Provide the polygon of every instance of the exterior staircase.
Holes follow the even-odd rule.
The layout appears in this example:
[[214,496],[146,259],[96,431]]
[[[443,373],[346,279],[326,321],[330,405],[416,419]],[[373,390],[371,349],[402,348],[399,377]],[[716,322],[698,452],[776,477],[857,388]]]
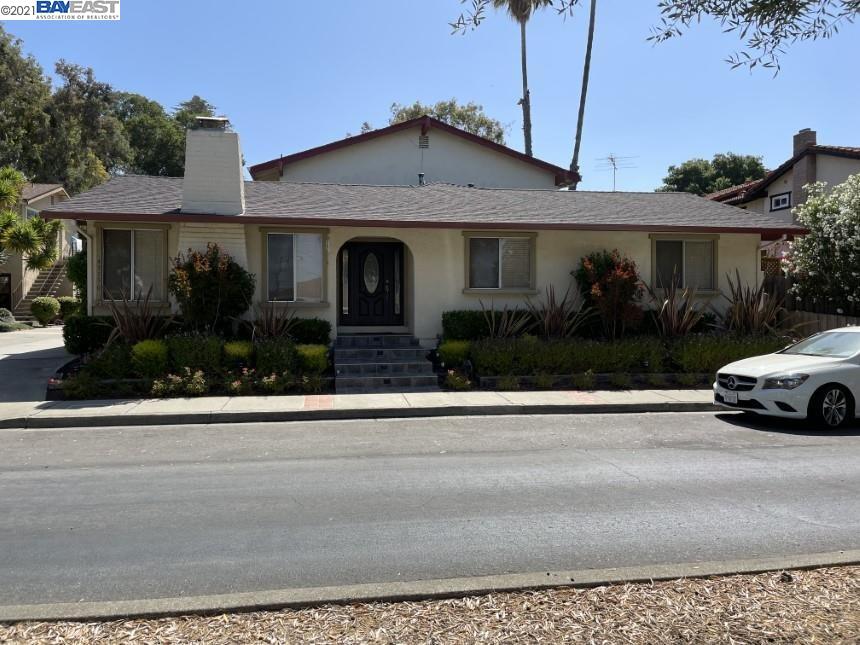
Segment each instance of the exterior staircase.
[[18,322],[31,322],[35,321],[30,309],[33,300],[38,297],[47,296],[56,297],[65,279],[66,261],[64,259],[57,262],[49,268],[40,271],[25,296],[15,307],[13,313]]
[[433,370],[433,365],[427,358],[427,350],[421,348],[417,339],[406,334],[351,334],[338,336],[335,341],[334,350],[335,388],[337,393],[366,393],[439,391],[438,380]]

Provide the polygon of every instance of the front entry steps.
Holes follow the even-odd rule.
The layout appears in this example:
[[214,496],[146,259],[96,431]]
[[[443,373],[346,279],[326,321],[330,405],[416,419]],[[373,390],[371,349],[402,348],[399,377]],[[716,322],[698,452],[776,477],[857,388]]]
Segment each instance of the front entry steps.
[[407,334],[350,334],[337,336],[334,346],[335,389],[337,393],[367,393],[439,391],[437,376],[433,372],[433,365],[426,357],[427,351],[421,348],[417,339]]

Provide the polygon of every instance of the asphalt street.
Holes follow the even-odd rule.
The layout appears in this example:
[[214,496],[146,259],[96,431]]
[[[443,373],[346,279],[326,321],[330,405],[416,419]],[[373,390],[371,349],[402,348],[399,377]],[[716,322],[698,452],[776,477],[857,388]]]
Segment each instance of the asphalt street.
[[479,417],[247,425],[0,430],[0,604],[142,599],[371,582],[383,582],[802,554],[860,548],[860,430],[826,434],[783,422],[757,423],[735,413]]

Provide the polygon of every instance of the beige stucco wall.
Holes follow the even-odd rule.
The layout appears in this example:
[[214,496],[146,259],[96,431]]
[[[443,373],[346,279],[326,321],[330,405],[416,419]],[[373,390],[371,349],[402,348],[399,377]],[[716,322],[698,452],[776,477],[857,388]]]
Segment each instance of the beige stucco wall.
[[[409,228],[405,229],[362,227],[333,227],[322,229],[328,241],[324,250],[325,265],[325,303],[289,305],[302,317],[316,316],[330,321],[337,334],[338,283],[337,260],[339,250],[346,242],[356,239],[402,241],[406,248],[404,312],[407,330],[419,337],[424,345],[432,345],[441,330],[441,313],[448,310],[463,309],[480,309],[480,301],[497,306],[522,306],[526,296],[521,294],[512,295],[489,291],[483,294],[463,293],[466,283],[465,260],[465,238],[462,230]],[[652,282],[651,236],[644,232],[554,231],[537,231],[535,244],[536,256],[536,293],[541,294],[551,284],[560,295],[574,283],[570,274],[581,257],[595,250],[616,249],[635,260],[643,281]],[[760,277],[759,254],[759,236],[750,234],[722,234],[717,241],[717,270],[720,290],[728,292],[726,274],[739,270],[743,283],[758,284]],[[262,228],[289,231],[322,230],[315,228],[244,225],[249,270],[257,276],[257,303],[263,300]],[[179,226],[168,226],[168,258],[178,254]],[[724,307],[724,300],[715,293],[700,296],[718,308]],[[96,228],[134,226],[138,225],[103,223]],[[96,253],[96,271],[101,271],[100,253]],[[95,313],[107,313],[105,307],[96,305]]]
[[842,183],[851,175],[860,173],[860,159],[852,159],[827,155],[817,155],[817,180],[827,183],[831,188],[838,184]]
[[[418,183],[418,174],[424,172],[426,182],[442,182],[493,187],[555,188],[555,173],[437,129],[429,130],[429,149],[420,149],[418,145],[420,127],[412,128],[287,164],[282,180],[289,182],[326,182],[356,184],[414,185]],[[270,179],[261,175],[260,179]]]

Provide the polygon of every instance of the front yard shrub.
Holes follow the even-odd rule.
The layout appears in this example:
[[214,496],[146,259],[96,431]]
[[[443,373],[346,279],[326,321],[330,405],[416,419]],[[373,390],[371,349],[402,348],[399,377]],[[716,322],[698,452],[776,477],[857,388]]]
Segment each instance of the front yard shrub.
[[81,372],[62,381],[62,387],[64,396],[68,399],[78,400],[104,398],[105,394],[104,389],[99,380],[94,377],[85,371]]
[[451,311],[443,312],[442,317],[443,338],[447,340],[479,340],[487,337],[489,333],[483,312],[479,310],[457,310]]
[[678,384],[687,387],[691,387],[697,385],[700,381],[702,377],[698,374],[690,373],[682,373],[677,375],[677,380]]
[[330,345],[331,341],[331,322],[317,318],[295,318],[289,333],[296,344],[319,345]]
[[69,280],[75,288],[75,292],[82,302],[86,302],[87,296],[87,253],[85,249],[70,256],[66,263],[66,274]]
[[467,376],[458,370],[451,369],[447,371],[444,383],[445,387],[448,389],[456,391],[469,391],[472,387],[472,382]]
[[499,378],[497,382],[497,389],[504,391],[514,391],[520,389],[519,378],[515,376],[511,375],[506,375]]
[[729,336],[694,336],[671,345],[671,358],[680,371],[696,373],[714,373],[725,364],[745,358],[774,352],[784,347],[787,343],[785,339],[769,336],[740,338]]
[[253,344],[249,341],[230,341],[225,343],[223,347],[224,363],[228,368],[238,368],[251,366],[254,348]]
[[79,314],[73,316],[66,320],[63,329],[64,344],[67,351],[72,354],[81,356],[91,354],[105,346],[111,334],[113,327],[113,322],[111,318],[102,316],[88,316]]
[[223,341],[220,337],[191,334],[172,336],[165,339],[168,347],[171,371],[179,372],[185,368],[189,368],[193,371],[201,370],[208,374],[213,374],[221,367],[222,357]]
[[267,375],[289,373],[296,373],[298,365],[298,354],[295,344],[288,338],[271,338],[257,342],[255,347],[257,372]]
[[169,290],[179,304],[184,321],[193,328],[201,330],[212,330],[221,328],[224,323],[239,317],[249,309],[255,289],[256,278],[237,263],[215,243],[209,243],[205,252],[190,250],[174,259],[168,283]]
[[111,337],[119,337],[132,344],[145,340],[162,338],[173,323],[173,315],[163,315],[158,306],[154,305],[151,300],[152,290],[151,287],[143,299],[128,300],[124,293],[120,295],[120,300],[110,300],[106,301],[113,320],[114,329]]
[[595,377],[593,371],[588,371],[572,375],[572,383],[574,388],[584,390],[593,390],[595,385]]
[[32,301],[30,309],[32,314],[41,325],[45,326],[57,319],[60,312],[60,304],[57,299],[49,296],[42,296],[36,298]]
[[471,342],[463,340],[445,340],[440,345],[437,351],[441,362],[444,366],[452,368],[460,368],[469,359],[471,348]]
[[318,344],[310,344],[308,345],[297,345],[300,372],[304,375],[309,377],[320,376],[328,369],[329,363],[329,352],[327,346]]
[[551,389],[555,383],[555,379],[553,375],[541,372],[535,375],[535,387],[539,389]]
[[141,341],[133,345],[131,349],[131,359],[133,367],[137,373],[146,378],[156,378],[167,373],[169,364],[168,359],[168,348],[166,343],[161,340],[150,339]]
[[0,308],[0,323],[15,323],[15,318],[11,311],[5,308]]
[[324,385],[324,381],[320,375],[306,375],[301,377],[299,384],[300,387],[303,392],[311,394],[317,394],[321,392]]
[[630,374],[625,372],[617,372],[610,375],[610,383],[613,387],[621,389],[629,389],[632,384],[632,379]]
[[596,373],[629,372],[660,372],[665,364],[665,347],[657,338],[634,338],[613,342],[602,342],[576,339],[544,341],[531,336],[525,336],[519,339],[485,340],[475,342],[472,347],[471,356],[476,373],[482,376],[499,376],[508,374],[529,375],[544,373],[555,375],[583,372],[590,370]]
[[280,374],[271,374],[267,376],[263,376],[256,383],[257,387],[262,393],[276,395],[281,394],[295,386],[295,380],[292,374],[288,372]]
[[589,305],[595,308],[599,315],[606,337],[614,339],[639,326],[643,317],[643,310],[637,303],[643,291],[636,264],[632,259],[624,256],[617,250],[610,252],[606,250],[592,253],[582,258],[579,267],[573,273],[583,297]]
[[157,379],[153,382],[151,390],[151,395],[159,398],[171,396],[182,395],[192,397],[205,395],[209,390],[209,384],[204,373],[200,370],[193,371],[189,368],[185,368],[181,374],[170,374],[162,379]]
[[225,382],[225,387],[229,395],[238,396],[252,394],[256,379],[256,370],[246,367],[236,372],[228,375]]
[[132,362],[131,346],[123,342],[117,341],[106,346],[86,366],[85,371],[93,377],[101,379],[124,379],[134,376]]
[[59,317],[64,321],[73,315],[79,312],[81,305],[80,299],[70,296],[64,296],[57,298],[60,308]]
[[646,383],[651,387],[657,388],[664,387],[668,384],[666,378],[663,374],[655,374],[653,373],[646,376]]

